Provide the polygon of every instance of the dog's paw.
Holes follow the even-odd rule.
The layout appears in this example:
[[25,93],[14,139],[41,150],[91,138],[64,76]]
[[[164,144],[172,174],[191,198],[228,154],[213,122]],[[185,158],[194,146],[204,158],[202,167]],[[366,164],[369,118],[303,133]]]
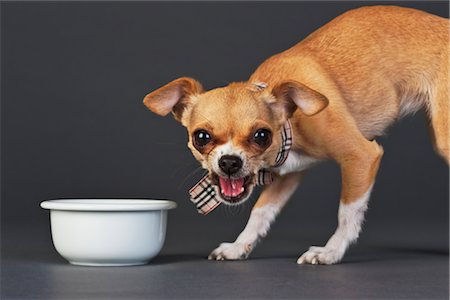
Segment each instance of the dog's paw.
[[252,249],[252,245],[243,243],[233,242],[235,243],[222,243],[219,247],[212,251],[208,258],[210,260],[237,260],[246,259],[250,253]]
[[301,255],[297,261],[298,264],[324,264],[328,265],[330,264],[334,264],[338,262],[342,259],[343,255],[344,254],[332,248],[322,247],[316,247],[312,246],[303,255]]

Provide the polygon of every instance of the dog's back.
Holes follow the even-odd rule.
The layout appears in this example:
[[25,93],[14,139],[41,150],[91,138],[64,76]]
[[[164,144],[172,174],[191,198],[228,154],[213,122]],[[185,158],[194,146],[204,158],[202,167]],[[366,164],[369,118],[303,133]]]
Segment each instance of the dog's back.
[[333,82],[341,97],[330,97],[330,102],[342,100],[363,134],[368,138],[380,135],[392,122],[406,114],[415,112],[421,108],[427,108],[432,119],[437,113],[440,124],[432,124],[434,130],[438,125],[443,136],[441,144],[448,156],[448,94],[449,20],[419,10],[390,6],[373,6],[352,10],[336,18],[310,35],[292,48],[270,58],[260,66],[252,77],[259,78],[262,73],[280,74],[279,70],[287,70],[286,64],[296,69],[279,77],[297,76],[296,80],[309,83],[323,93],[327,93],[323,78],[315,85],[313,77],[317,75],[310,72],[320,67]]

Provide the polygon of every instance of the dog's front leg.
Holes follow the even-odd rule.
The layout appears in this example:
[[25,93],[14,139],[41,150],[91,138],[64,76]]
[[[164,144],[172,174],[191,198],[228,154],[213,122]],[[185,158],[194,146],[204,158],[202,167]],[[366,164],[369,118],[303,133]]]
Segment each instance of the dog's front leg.
[[312,247],[299,258],[297,263],[301,264],[305,263],[318,264],[333,264],[339,262],[344,255],[349,245],[357,239],[359,235],[367,206],[370,194],[383,152],[382,148],[375,142],[365,141],[360,147],[357,152],[350,153],[340,162],[342,175],[342,185],[341,198],[338,215],[338,226],[335,232],[324,247]]
[[276,177],[273,183],[265,188],[253,208],[248,222],[245,228],[238,237],[234,243],[223,243],[210,254],[208,259],[213,260],[234,260],[247,258],[260,238],[266,236],[273,221],[294,192],[301,178],[301,173],[291,173],[280,177]]

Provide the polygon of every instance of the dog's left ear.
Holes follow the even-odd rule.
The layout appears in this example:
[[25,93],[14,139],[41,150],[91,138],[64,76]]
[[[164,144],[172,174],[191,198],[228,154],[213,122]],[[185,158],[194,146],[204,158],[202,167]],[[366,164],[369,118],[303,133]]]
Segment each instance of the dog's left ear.
[[151,111],[161,116],[165,116],[171,112],[173,113],[174,117],[177,121],[182,121],[182,116],[186,109],[190,104],[191,99],[190,96],[203,92],[203,88],[201,84],[194,79],[187,77],[183,77],[178,79],[177,79],[154,91],[145,96],[143,102]]
[[293,81],[286,81],[279,84],[273,88],[272,93],[277,100],[277,105],[281,104],[286,114],[287,118],[291,117],[298,107],[306,116],[312,116],[320,112],[328,106],[329,100],[323,95],[299,82]]

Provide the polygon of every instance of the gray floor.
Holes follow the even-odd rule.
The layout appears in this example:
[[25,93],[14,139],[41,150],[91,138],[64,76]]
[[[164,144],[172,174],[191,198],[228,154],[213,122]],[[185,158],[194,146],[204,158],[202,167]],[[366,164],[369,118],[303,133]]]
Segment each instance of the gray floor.
[[[211,247],[212,242],[190,236],[189,231],[176,235],[169,231],[168,239],[162,253],[148,265],[137,267],[104,268],[71,266],[58,256],[51,244],[48,232],[42,229],[15,229],[3,234],[2,255],[2,299],[137,299],[212,298],[235,299],[254,298],[278,299],[282,298],[329,299],[448,299],[449,292],[448,251],[448,229],[441,224],[420,224],[395,226],[386,224],[367,229],[368,233],[363,235],[359,244],[351,249],[342,263],[334,266],[300,266],[295,263],[297,257],[308,245],[306,240],[318,241],[319,237],[304,235],[301,242],[291,239],[289,235],[277,231],[259,246],[249,260],[236,262],[215,262],[204,259]],[[323,235],[326,230],[317,229],[315,233]],[[185,250],[180,249],[179,244],[185,244]]]

